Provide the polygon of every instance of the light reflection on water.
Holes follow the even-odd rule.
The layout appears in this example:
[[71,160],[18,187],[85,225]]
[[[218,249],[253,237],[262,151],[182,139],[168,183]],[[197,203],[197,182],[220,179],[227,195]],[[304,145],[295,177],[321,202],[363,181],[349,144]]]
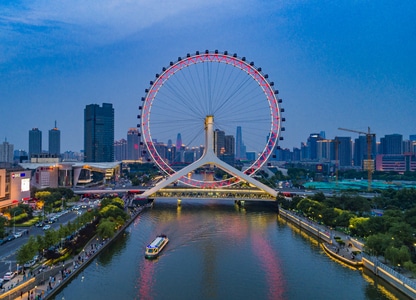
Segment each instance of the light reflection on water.
[[[102,252],[96,260],[83,271],[58,294],[55,299],[131,299],[386,299],[408,299],[394,292],[386,293],[364,278],[360,271],[346,268],[328,258],[323,252],[315,239],[311,238],[279,218],[269,205],[260,205],[248,204],[246,209],[240,209],[230,202],[200,201],[183,201],[180,208],[176,208],[176,201],[164,201],[156,202],[154,208],[145,211],[133,222],[126,234]],[[145,260],[144,255],[145,246],[159,233],[167,234],[170,241],[157,260]]]

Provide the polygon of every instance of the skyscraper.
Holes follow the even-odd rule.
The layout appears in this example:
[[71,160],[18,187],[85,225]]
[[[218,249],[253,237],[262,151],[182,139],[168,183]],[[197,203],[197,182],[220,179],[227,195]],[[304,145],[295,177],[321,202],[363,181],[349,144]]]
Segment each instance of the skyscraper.
[[225,152],[225,132],[218,129],[217,128],[214,132],[214,152],[218,157]]
[[380,139],[381,147],[381,154],[403,154],[403,136],[400,134],[389,134],[391,135],[386,135],[382,138]]
[[88,104],[84,110],[84,147],[85,155],[84,162],[110,162],[114,161],[114,110],[112,104],[107,103],[103,103],[101,108],[98,104]]
[[315,133],[311,133],[307,141],[308,153],[308,159],[312,160],[316,160],[318,158],[317,153],[317,141],[323,139],[320,135],[320,134]]
[[176,145],[176,151],[178,152],[180,151],[182,146],[182,142],[181,133],[179,133],[177,134]]
[[351,166],[352,164],[352,142],[351,137],[337,137],[339,136],[335,137],[335,142],[339,143],[338,144],[338,154],[339,166]]
[[29,158],[33,155],[38,155],[42,153],[42,132],[37,128],[31,128],[33,129],[29,131]]
[[60,151],[60,131],[57,127],[56,122],[55,120],[55,126],[53,129],[49,130],[49,137],[48,141],[49,145],[49,154],[54,155],[60,156],[61,152]]
[[8,143],[6,138],[5,140],[0,146],[0,162],[2,162],[13,163],[14,145]]
[[137,128],[130,128],[127,133],[127,159],[130,160],[138,160],[140,157],[140,141],[139,132]]
[[236,138],[235,155],[236,159],[239,159],[243,158],[241,151],[242,149],[242,130],[241,126],[237,126],[236,134]]
[[124,139],[120,139],[122,140],[116,141],[114,143],[114,160],[117,161],[121,161],[127,159],[127,150],[128,142]]

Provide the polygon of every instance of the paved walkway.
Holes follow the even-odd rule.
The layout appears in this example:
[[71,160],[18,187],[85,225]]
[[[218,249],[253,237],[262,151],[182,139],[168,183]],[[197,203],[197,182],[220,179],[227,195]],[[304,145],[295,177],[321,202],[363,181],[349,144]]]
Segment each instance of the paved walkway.
[[137,216],[143,210],[143,206],[132,212],[130,220],[115,234],[114,238],[102,240],[95,236],[84,246],[84,250],[79,255],[75,256],[69,260],[54,266],[48,266],[47,261],[43,261],[30,272],[25,275],[20,274],[4,284],[0,299],[47,299],[64,286],[65,281],[76,275],[77,271],[82,269],[94,258],[98,255],[104,246],[117,237]]
[[56,290],[60,285],[74,274],[76,270],[84,267],[90,259],[94,257],[105,244],[109,240],[102,240],[95,237],[86,244],[82,253],[75,257],[58,265],[48,266],[46,261],[44,261],[26,274],[20,274],[4,284],[0,299],[46,299],[52,290]]

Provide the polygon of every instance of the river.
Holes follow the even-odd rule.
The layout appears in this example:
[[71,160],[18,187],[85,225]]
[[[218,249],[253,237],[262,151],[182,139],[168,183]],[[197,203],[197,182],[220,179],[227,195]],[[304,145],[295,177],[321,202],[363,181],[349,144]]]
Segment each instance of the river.
[[[269,204],[247,203],[245,208],[239,208],[231,201],[183,200],[181,206],[177,208],[177,201],[157,200],[153,208],[145,210],[126,230],[124,234],[108,247],[88,266],[69,282],[63,290],[56,295],[54,299],[76,300],[87,299],[245,299],[409,299],[393,289],[387,284],[360,270],[353,269],[334,261],[325,254],[317,241],[279,217]],[[148,260],[144,258],[145,246],[161,233],[167,234],[170,241],[157,260]]]

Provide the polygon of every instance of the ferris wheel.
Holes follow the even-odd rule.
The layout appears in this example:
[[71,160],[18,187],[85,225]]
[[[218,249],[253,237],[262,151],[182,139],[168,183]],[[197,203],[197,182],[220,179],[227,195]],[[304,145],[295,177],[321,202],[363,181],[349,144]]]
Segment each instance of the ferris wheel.
[[[280,134],[284,129],[280,123],[285,119],[280,116],[284,110],[280,106],[282,100],[278,98],[278,91],[274,89],[274,84],[262,70],[244,58],[224,51],[205,51],[180,57],[161,70],[150,83],[150,87],[145,90],[146,95],[141,100],[138,128],[145,148],[142,155],[155,163],[167,175],[173,175],[184,166],[204,156],[204,128],[204,121],[207,116],[214,116],[214,139],[218,139],[214,144],[216,154],[222,159],[235,158],[245,163],[242,170],[246,175],[253,176],[267,161],[282,138]],[[220,187],[233,185],[241,180],[235,176],[224,176],[220,178],[203,179],[191,176],[182,176],[179,181],[192,187]],[[223,142],[219,145],[220,137]]]

